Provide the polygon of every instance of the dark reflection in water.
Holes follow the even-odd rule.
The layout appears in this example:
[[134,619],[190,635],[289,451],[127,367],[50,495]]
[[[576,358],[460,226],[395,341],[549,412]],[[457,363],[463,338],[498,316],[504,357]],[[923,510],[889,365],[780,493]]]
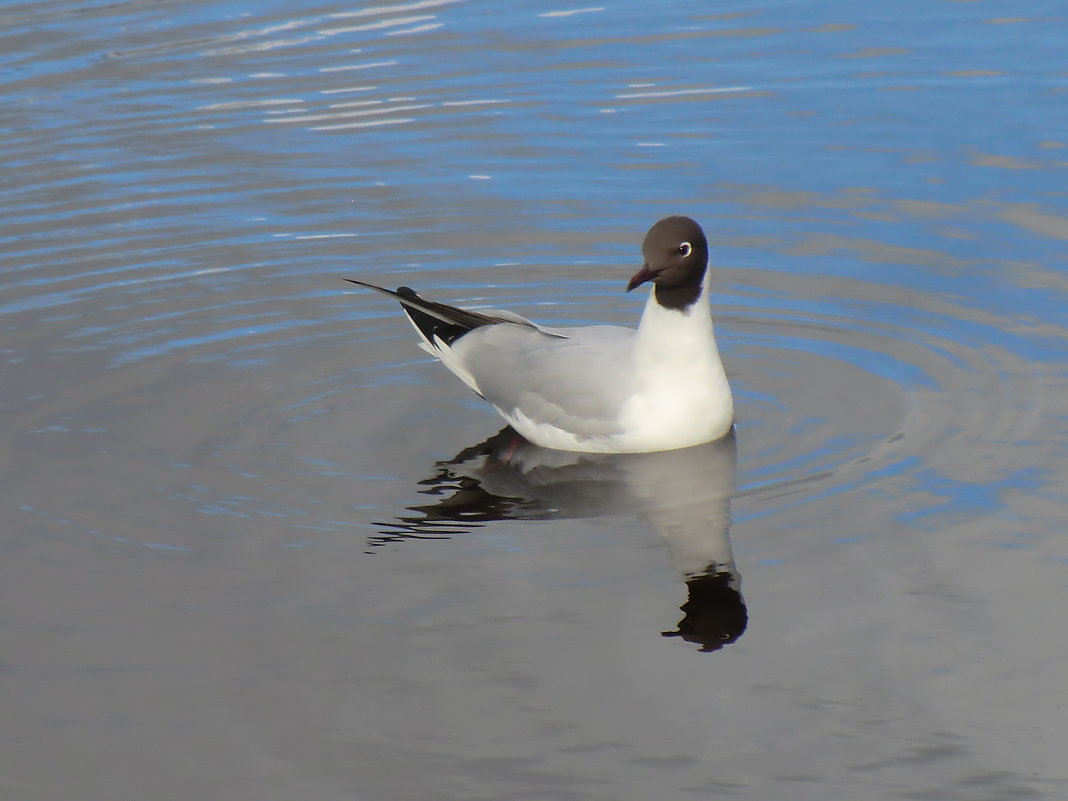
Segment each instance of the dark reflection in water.
[[661,632],[664,637],[678,637],[698,645],[703,652],[715,651],[737,640],[744,632],[748,622],[747,609],[738,588],[740,578],[736,571],[721,570],[717,572],[694,577],[687,580],[688,600],[680,607],[685,616],[678,622],[676,630]]
[[420,482],[422,492],[434,501],[407,507],[414,515],[399,516],[396,522],[380,522],[381,532],[368,541],[372,548],[413,539],[446,539],[497,520],[570,519],[638,514],[667,542],[674,565],[687,586],[688,598],[681,608],[684,615],[674,631],[662,632],[664,637],[678,637],[711,652],[739,639],[747,625],[748,617],[729,540],[730,501],[735,491],[736,445],[734,433],[718,442],[681,450],[644,454],[585,454],[545,449],[528,442],[508,426],[489,439],[460,451],[455,457],[437,462],[432,476]]

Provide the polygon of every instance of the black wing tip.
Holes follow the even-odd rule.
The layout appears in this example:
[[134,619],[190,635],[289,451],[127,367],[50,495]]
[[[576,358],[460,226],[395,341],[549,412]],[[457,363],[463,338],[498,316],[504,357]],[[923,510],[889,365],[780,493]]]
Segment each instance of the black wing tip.
[[395,291],[355,279],[344,278],[345,281],[392,296],[400,302],[403,309],[427,342],[432,344],[439,340],[451,345],[454,341],[475,328],[501,322],[499,319],[474,311],[470,311],[424,299],[408,286],[401,286]]
[[360,286],[374,290],[391,294],[406,299],[421,299],[419,295],[412,289],[406,286],[400,286],[396,290],[392,290],[373,284],[355,279],[343,278],[341,280]]
[[345,278],[340,279],[361,287],[381,292],[390,292],[390,290],[385,289],[376,285],[355,279]]

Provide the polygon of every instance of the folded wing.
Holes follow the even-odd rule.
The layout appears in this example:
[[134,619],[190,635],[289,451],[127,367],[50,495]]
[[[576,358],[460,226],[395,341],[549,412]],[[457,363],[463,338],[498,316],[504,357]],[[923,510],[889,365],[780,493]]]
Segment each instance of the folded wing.
[[424,299],[408,287],[391,290],[354,279],[344,280],[389,295],[399,301],[421,340],[420,347],[440,359],[445,366],[516,425],[522,419],[538,426],[550,426],[583,438],[620,434],[620,411],[624,402],[638,390],[630,364],[635,330],[613,326],[589,326],[577,328],[544,328],[511,311],[470,311]]
[[477,329],[451,345],[449,357],[441,357],[448,366],[450,357],[470,376],[480,394],[514,423],[519,415],[538,425],[547,425],[585,437],[607,436],[621,432],[620,413],[623,403],[637,391],[633,370],[629,369],[634,330],[612,326],[597,326],[547,331],[533,327],[503,323]]

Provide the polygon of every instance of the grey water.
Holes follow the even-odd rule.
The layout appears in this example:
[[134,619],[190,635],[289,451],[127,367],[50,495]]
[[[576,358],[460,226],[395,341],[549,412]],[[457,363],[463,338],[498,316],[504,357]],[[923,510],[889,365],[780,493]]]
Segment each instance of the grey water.
[[[958,2],[559,3],[420,0],[392,4],[50,1],[0,4],[0,515],[0,797],[17,801],[224,798],[229,801],[778,799],[1054,799],[1068,797],[1068,614],[1068,194],[1068,21],[1062,3]],[[471,307],[509,308],[546,324],[636,324],[644,298],[624,293],[646,227],[668,213],[699,219],[711,239],[716,329],[739,411],[731,440],[675,453],[603,458],[546,451],[516,441],[482,402],[422,352],[396,306],[339,280],[353,276]]]

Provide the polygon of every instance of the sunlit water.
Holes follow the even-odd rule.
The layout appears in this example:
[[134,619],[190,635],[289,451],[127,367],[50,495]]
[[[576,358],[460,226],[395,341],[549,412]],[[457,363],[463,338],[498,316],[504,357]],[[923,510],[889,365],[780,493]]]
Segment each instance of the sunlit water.
[[[685,4],[495,5],[430,0],[389,6],[211,2],[39,3],[0,6],[4,189],[0,196],[4,600],[0,793],[4,798],[655,799],[1059,798],[1068,792],[1063,666],[1066,662],[1068,388],[1065,17],[1056,3],[720,4],[709,14]],[[464,305],[509,308],[547,324],[636,323],[644,298],[624,294],[646,227],[669,212],[697,217],[712,241],[715,325],[739,408],[734,440],[671,454],[593,458],[542,451],[501,435],[496,415],[420,351],[396,306],[338,280],[355,276]]]

